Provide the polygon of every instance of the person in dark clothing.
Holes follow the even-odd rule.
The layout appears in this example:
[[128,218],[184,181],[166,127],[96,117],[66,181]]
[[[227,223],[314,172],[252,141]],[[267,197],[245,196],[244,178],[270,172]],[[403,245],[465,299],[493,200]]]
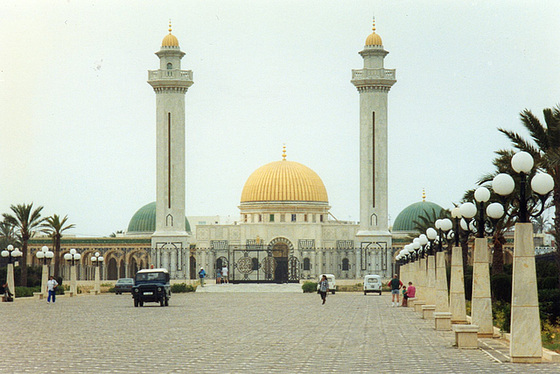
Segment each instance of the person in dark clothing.
[[[399,304],[399,291],[403,284],[398,278],[398,274],[395,274],[393,278],[394,279],[391,279],[388,285],[391,287],[392,301],[392,306],[398,306]],[[395,296],[396,298],[396,305],[395,302]]]

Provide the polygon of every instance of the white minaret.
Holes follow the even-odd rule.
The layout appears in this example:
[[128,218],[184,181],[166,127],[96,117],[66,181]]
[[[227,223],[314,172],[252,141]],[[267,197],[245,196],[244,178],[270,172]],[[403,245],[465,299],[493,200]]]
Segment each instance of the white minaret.
[[171,23],[169,29],[169,34],[164,37],[161,48],[156,54],[160,60],[160,66],[158,70],[150,70],[148,82],[153,88],[156,94],[156,166],[157,170],[156,193],[156,230],[152,237],[152,262],[155,266],[167,268],[174,279],[189,277],[189,235],[186,231],[185,216],[185,94],[194,81],[192,71],[181,70],[181,60],[185,54],[180,50],[177,38],[171,34]]
[[395,82],[395,69],[384,69],[384,59],[388,52],[383,47],[381,37],[375,33],[375,19],[372,27],[373,33],[367,37],[364,49],[360,53],[364,60],[364,69],[353,70],[351,82],[355,85],[360,95],[360,227],[356,235],[359,248],[357,252],[358,266],[357,275],[362,275],[376,269],[385,269],[381,275],[391,276],[391,235],[388,229],[388,197],[387,126],[388,92]]

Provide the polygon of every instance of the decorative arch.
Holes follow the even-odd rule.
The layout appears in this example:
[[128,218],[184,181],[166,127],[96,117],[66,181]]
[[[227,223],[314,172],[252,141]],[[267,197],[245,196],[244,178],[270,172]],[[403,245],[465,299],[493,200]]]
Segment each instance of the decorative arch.
[[118,278],[118,273],[117,260],[113,257],[107,261],[107,279],[110,280],[117,280]]

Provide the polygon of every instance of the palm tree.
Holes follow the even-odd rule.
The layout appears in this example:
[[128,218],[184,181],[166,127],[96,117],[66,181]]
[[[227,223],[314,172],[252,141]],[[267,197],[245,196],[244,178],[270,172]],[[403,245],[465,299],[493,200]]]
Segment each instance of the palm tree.
[[[500,128],[499,131],[506,135],[513,144],[515,148],[529,153],[533,156],[536,166],[551,175],[554,180],[555,184],[553,192],[553,204],[555,208],[554,227],[556,246],[556,254],[555,258],[557,266],[560,270],[560,162],[560,104],[554,108],[547,108],[543,110],[545,125],[526,108],[520,115],[522,123],[530,135],[530,140],[525,139],[520,135],[512,131]],[[560,288],[560,275],[557,283]]]
[[13,226],[7,222],[5,221],[0,221],[0,248],[2,249],[7,247],[8,245],[13,244],[11,245],[16,244],[16,239]]
[[22,244],[22,264],[20,285],[27,286],[27,253],[28,241],[38,229],[44,219],[41,219],[40,213],[44,207],[40,206],[33,210],[33,203],[29,204],[25,204],[11,205],[10,208],[14,214],[3,213],[4,221],[13,227],[15,233],[17,238]]
[[59,277],[59,265],[62,233],[67,230],[75,227],[75,224],[66,224],[68,217],[67,215],[61,220],[59,215],[55,214],[46,218],[43,227],[43,231],[47,233],[53,240],[54,258],[54,277]]

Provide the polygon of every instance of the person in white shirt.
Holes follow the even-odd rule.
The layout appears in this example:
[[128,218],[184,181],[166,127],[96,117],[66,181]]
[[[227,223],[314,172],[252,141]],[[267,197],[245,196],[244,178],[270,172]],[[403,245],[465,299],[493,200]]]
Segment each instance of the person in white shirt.
[[229,283],[228,270],[227,266],[224,265],[222,268],[222,279],[223,283]]
[[58,282],[55,280],[53,276],[49,276],[51,277],[47,283],[48,296],[47,301],[49,304],[52,296],[52,300],[53,304],[55,301],[56,295],[56,287],[58,286]]

